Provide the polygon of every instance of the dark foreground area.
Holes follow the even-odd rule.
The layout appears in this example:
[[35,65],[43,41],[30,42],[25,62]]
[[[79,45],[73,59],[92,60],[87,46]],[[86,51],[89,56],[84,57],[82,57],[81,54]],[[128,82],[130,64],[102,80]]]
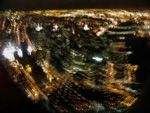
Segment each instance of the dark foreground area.
[[40,108],[38,104],[35,104],[31,103],[28,99],[27,101],[24,95],[17,87],[9,78],[8,74],[7,73],[1,64],[0,62],[0,113],[20,113],[35,112],[33,113],[37,112],[41,112],[39,111],[43,112],[44,110],[43,111],[40,105]]

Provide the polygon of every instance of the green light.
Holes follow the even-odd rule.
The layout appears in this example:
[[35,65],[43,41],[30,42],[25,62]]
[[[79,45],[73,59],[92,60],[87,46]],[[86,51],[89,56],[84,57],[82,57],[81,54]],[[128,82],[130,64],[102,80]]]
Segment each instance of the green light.
[[8,13],[9,17],[11,13],[11,9],[9,9]]

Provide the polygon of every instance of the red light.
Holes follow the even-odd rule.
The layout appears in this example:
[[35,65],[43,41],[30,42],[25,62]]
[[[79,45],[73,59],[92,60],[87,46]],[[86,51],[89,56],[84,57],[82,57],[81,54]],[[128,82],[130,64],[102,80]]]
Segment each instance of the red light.
[[150,39],[147,43],[147,44],[150,48]]

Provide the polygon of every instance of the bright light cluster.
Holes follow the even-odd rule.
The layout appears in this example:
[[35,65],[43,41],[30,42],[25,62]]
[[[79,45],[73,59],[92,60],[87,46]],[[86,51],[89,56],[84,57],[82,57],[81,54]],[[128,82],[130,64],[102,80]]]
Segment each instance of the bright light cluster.
[[36,28],[35,27],[36,31],[40,31],[44,28],[38,24]]
[[11,45],[11,43],[8,44],[10,45],[5,48],[4,49],[2,53],[2,55],[6,58],[11,61],[14,61],[15,59],[14,52],[18,52],[17,53],[19,57],[23,57],[23,54],[21,49],[17,47]]
[[98,62],[102,62],[103,58],[101,57],[93,57],[92,59],[97,61]]
[[52,31],[57,31],[58,29],[58,25],[54,25]]
[[58,30],[56,29],[58,29],[58,25],[54,25],[54,27],[53,25],[54,29]]
[[18,55],[19,57],[23,57],[23,53],[21,49],[18,48]]
[[31,55],[32,51],[31,45],[30,47],[29,45],[27,49],[28,55]]
[[86,25],[85,23],[84,29],[85,31],[89,30],[87,23]]
[[3,56],[11,61],[14,61],[15,59],[14,55],[15,49],[14,47],[8,47],[7,49],[6,47],[2,53]]

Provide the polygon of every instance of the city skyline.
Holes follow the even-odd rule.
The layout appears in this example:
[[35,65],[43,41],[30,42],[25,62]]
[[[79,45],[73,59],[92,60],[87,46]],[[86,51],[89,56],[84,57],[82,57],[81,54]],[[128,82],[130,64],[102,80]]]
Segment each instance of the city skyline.
[[[6,70],[10,79],[23,93],[22,98],[27,99],[24,101],[31,101],[33,105],[25,104],[30,106],[27,111],[34,106],[40,104],[40,107],[35,107],[34,111],[40,109],[43,105],[42,113],[49,113],[53,112],[64,113],[74,113],[79,111],[82,113],[88,113],[99,112],[104,113],[108,112],[113,113],[118,113],[127,111],[133,108],[135,104],[141,107],[140,103],[142,92],[145,92],[144,87],[146,85],[149,74],[149,67],[150,62],[149,58],[150,44],[150,19],[149,10],[142,10],[104,9],[86,9],[78,10],[74,9],[70,10],[46,10],[24,11],[17,11],[9,9],[4,12],[1,12],[0,21],[0,57],[1,55],[0,64],[3,70]],[[25,107],[23,103],[21,108],[16,108],[12,107],[15,111],[23,112]],[[1,109],[5,112],[8,107],[6,103]],[[2,88],[3,92],[2,95],[6,93]],[[4,74],[0,75],[1,79],[4,75]],[[8,112],[8,113],[12,112],[11,108]]]

